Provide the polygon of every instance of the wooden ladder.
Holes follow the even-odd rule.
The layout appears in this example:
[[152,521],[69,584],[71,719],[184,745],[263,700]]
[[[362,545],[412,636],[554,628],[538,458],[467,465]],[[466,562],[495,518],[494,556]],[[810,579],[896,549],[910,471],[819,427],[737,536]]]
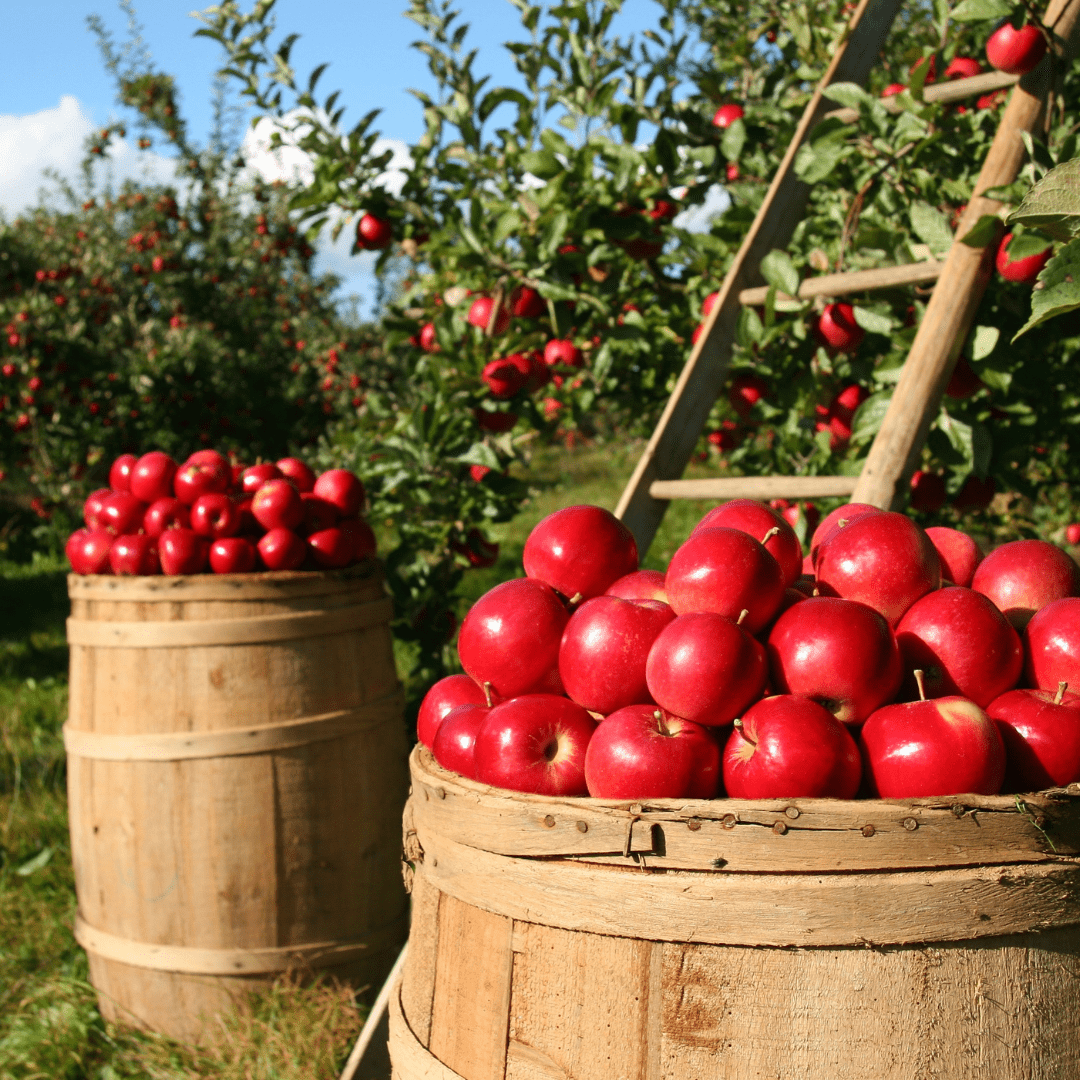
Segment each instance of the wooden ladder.
[[[898,12],[902,0],[860,0],[847,31],[806,108],[760,208],[720,288],[717,297],[655,429],[614,511],[632,531],[641,552],[647,551],[671,499],[803,499],[841,497],[889,509],[902,506],[931,425],[989,280],[996,244],[980,249],[955,240],[944,260],[809,278],[800,284],[798,298],[838,296],[891,287],[936,282],[887,411],[859,476],[761,476],[687,480],[681,478],[728,375],[741,306],[764,303],[768,289],[757,285],[759,263],[772,249],[785,249],[806,209],[810,188],[793,173],[796,154],[816,124],[830,115],[854,121],[855,109],[829,109],[824,90],[835,82],[864,84]],[[1033,132],[1039,123],[1051,82],[1052,62],[1050,56],[1024,78],[993,72],[924,89],[925,100],[947,103],[1015,85],[955,236],[964,236],[983,215],[997,214],[1003,204],[979,193],[1013,182],[1026,158],[1021,132]],[[1080,14],[1080,0],[1051,0],[1044,19],[1061,42],[1071,42]]]

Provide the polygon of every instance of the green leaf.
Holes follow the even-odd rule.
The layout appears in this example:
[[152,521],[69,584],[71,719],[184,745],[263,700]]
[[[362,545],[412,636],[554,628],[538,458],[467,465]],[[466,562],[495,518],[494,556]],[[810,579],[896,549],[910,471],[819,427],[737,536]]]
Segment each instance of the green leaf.
[[537,152],[528,152],[521,155],[519,159],[521,166],[524,170],[540,179],[550,179],[563,171],[563,167],[553,152],[545,150]]
[[992,443],[988,430],[980,424],[968,424],[953,417],[943,408],[939,417],[938,426],[947,436],[952,447],[960,456],[967,469],[974,472],[982,478],[986,476],[992,452]]
[[565,237],[568,229],[570,219],[567,211],[561,210],[554,216],[545,229],[538,250],[541,258],[548,259],[552,258]]
[[799,274],[787,253],[780,250],[774,249],[763,258],[760,264],[760,272],[767,283],[792,297],[797,297],[800,280]]
[[32,858],[18,867],[15,872],[20,876],[26,877],[43,868],[49,863],[53,854],[53,847],[45,847],[42,851]]
[[854,416],[851,443],[856,446],[862,445],[872,440],[879,429],[889,406],[893,395],[893,389],[886,389],[873,394],[860,405]]
[[1014,341],[1029,330],[1053,317],[1080,308],[1080,237],[1070,241],[1054,255],[1040,273],[1033,291],[1031,315],[1028,321],[1014,337]]
[[517,103],[521,109],[527,110],[531,107],[531,103],[526,95],[517,89],[503,87],[493,90],[486,94],[477,109],[478,118],[482,124],[500,104],[510,101]]
[[499,245],[509,237],[516,234],[520,230],[522,223],[522,218],[515,210],[508,210],[501,215],[496,222],[493,232],[493,241]]
[[855,320],[858,325],[869,332],[885,335],[890,334],[895,324],[894,320],[888,315],[854,305],[853,309]]
[[1013,6],[1006,0],[962,0],[950,13],[951,21],[958,22],[993,21],[1007,17],[1012,14]]
[[737,324],[736,335],[739,344],[746,347],[761,340],[764,334],[764,328],[760,318],[754,308],[748,306],[741,309]]
[[842,159],[852,152],[853,148],[847,145],[847,137],[852,129],[834,117],[823,121],[815,127],[809,140],[800,147],[795,159],[794,168],[797,175],[806,183],[813,184],[825,179]]
[[1013,235],[1006,249],[1008,258],[1013,261],[1044,253],[1050,245],[1046,236],[1036,232],[1025,232],[1020,235]]
[[961,238],[961,242],[968,246],[979,248],[984,248],[997,241],[1001,235],[1002,225],[1001,219],[994,215],[982,215],[971,229]]
[[970,359],[977,362],[986,358],[994,351],[1000,336],[1000,331],[998,327],[981,325],[975,327],[968,341]]
[[847,82],[830,84],[823,92],[824,96],[840,105],[859,110],[863,107],[873,104],[875,100],[858,84]]
[[496,454],[488,445],[482,442],[474,442],[466,452],[452,459],[457,462],[472,465],[482,465],[497,471],[502,467]]
[[925,202],[918,201],[911,204],[910,217],[912,229],[921,240],[928,245],[934,254],[944,254],[952,244],[953,235],[945,215]]
[[724,132],[720,145],[721,151],[727,160],[733,162],[737,161],[746,142],[747,136],[746,128],[742,118],[735,120]]

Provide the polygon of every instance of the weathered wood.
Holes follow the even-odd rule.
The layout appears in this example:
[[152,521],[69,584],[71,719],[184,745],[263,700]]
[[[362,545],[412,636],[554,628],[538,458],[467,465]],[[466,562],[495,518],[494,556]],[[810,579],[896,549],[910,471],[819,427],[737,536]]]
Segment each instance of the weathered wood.
[[748,498],[761,500],[778,498],[805,499],[851,496],[858,478],[839,476],[762,476],[667,480],[654,481],[650,486],[650,494],[656,499],[706,499],[723,500],[737,498]]
[[463,1080],[462,1076],[451,1069],[430,1053],[411,1029],[403,1010],[399,994],[392,992],[389,1005],[390,1037],[392,1046],[393,1068],[392,1080]]
[[[1020,80],[1018,76],[998,71],[989,71],[979,75],[923,87],[923,100],[932,103],[949,104],[1010,87]],[[826,117],[839,119],[843,122],[850,123],[858,119],[859,112],[852,108],[840,108],[829,112]],[[880,99],[882,105],[888,112],[899,113],[902,109],[893,97]]]
[[[798,299],[807,300],[819,296],[839,296],[868,291],[933,282],[939,277],[944,263],[932,259],[916,263],[845,273],[829,274],[806,278],[799,284]],[[741,290],[738,301],[744,306],[763,305],[766,301],[769,288],[764,286]],[[776,301],[792,301],[796,299],[778,291]]]
[[206,575],[195,578],[71,578],[72,622],[82,627],[113,625],[175,627],[197,640],[200,625],[304,622],[306,635],[233,644],[217,641],[129,646],[72,643],[67,745],[70,823],[82,936],[104,1014],[191,1041],[205,1037],[215,1012],[232,1008],[273,971],[321,966],[362,986],[380,982],[404,938],[405,899],[399,872],[399,813],[406,793],[404,732],[382,577],[370,566],[341,574],[247,575],[247,583]]
[[[929,429],[938,414],[944,392],[991,275],[996,244],[978,248],[956,241],[950,248],[943,269],[917,331],[887,411],[867,458],[852,500],[889,509],[905,505],[910,477],[918,466]],[[1037,68],[1019,81],[1011,96],[958,228],[957,237],[963,237],[982,216],[997,214],[1002,202],[987,198],[982,192],[1013,182],[1027,155],[1020,133],[1035,131],[1040,121],[1051,80],[1053,58],[1049,54]],[[1063,39],[1071,39],[1080,13],[1080,0],[1052,0],[1044,20]]]
[[441,894],[422,876],[416,876],[411,894],[412,908],[411,924],[417,932],[412,933],[400,990],[401,1003],[412,1029],[425,1047],[429,1044],[435,988],[435,975],[439,936],[438,931],[439,924],[438,911]]
[[739,292],[760,280],[758,269],[761,260],[772,248],[785,248],[804,211],[810,188],[795,177],[793,166],[796,153],[814,125],[827,113],[829,104],[822,91],[833,82],[865,82],[899,8],[901,0],[860,0],[851,20],[849,32],[811,98],[761,206],[727,274],[697,344],[693,348],[664,411],[614,511],[634,534],[640,552],[648,550],[668,503],[649,494],[654,481],[680,478],[716,399],[723,387],[731,357],[740,310]]

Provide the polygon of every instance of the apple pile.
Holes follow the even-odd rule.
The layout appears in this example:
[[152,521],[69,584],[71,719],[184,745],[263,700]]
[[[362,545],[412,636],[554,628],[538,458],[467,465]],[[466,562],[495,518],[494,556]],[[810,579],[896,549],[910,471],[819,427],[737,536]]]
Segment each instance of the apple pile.
[[318,476],[303,462],[295,457],[244,467],[214,450],[200,450],[180,465],[162,451],[122,455],[111,465],[108,487],[91,493],[84,505],[85,527],[71,534],[65,549],[74,573],[128,575],[230,573],[342,568],[376,553],[376,540],[370,527],[359,515],[366,495],[361,480],[347,469],[331,469]]
[[707,512],[672,558],[666,573],[639,569],[634,537],[610,512],[594,506],[570,506],[542,520],[528,537],[523,556],[525,576],[499,584],[476,602],[463,621],[457,647],[464,673],[443,678],[426,695],[418,715],[418,736],[444,767],[487,784],[535,794],[630,799],[662,798],[921,797],[1039,790],[1080,780],[1080,692],[1080,618],[1080,568],[1061,548],[1039,539],[1009,542],[985,557],[972,537],[947,527],[923,529],[906,515],[850,503],[825,516],[813,533],[808,556],[781,511],[750,500],[734,500]]

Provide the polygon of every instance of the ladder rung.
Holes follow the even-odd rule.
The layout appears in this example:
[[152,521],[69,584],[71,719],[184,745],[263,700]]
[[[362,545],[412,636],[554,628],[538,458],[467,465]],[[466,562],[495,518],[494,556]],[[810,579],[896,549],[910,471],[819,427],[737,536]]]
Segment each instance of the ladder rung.
[[737,498],[770,499],[776,498],[801,499],[843,497],[848,496],[854,491],[858,478],[843,476],[766,476],[762,477],[736,477],[664,480],[653,481],[649,489],[650,496],[658,500],[684,499],[721,500]]
[[[948,104],[1009,87],[1019,81],[1019,76],[997,71],[991,71],[979,75],[924,87],[924,101]],[[826,118],[836,118],[845,123],[854,122],[858,117],[858,111],[852,108],[840,108],[826,113]],[[899,112],[901,107],[891,98],[881,99],[886,111]]]
[[[836,296],[879,289],[932,282],[939,278],[944,263],[932,259],[917,263],[845,273],[831,274],[808,278],[801,282],[797,298],[804,300],[819,296]],[[739,302],[745,306],[761,305],[765,303],[769,287],[746,288],[739,293]],[[786,294],[777,292],[777,300],[790,301],[794,299]]]

